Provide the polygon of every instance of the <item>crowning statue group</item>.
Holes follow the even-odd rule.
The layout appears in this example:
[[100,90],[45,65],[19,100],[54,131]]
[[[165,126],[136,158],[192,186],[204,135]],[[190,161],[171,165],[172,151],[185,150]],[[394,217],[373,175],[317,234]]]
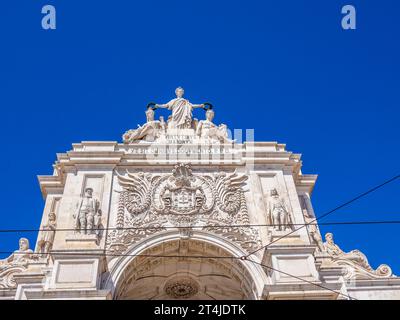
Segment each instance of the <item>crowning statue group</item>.
[[[218,126],[213,123],[213,119],[215,114],[212,109],[206,109],[206,104],[193,104],[183,97],[184,93],[184,88],[178,87],[175,91],[176,97],[165,104],[154,104],[154,107],[147,109],[146,114],[147,123],[135,129],[128,130],[123,136],[124,143],[133,143],[140,140],[153,141],[165,133],[170,129],[192,129],[198,137],[223,142],[232,142],[228,138],[227,126],[224,123]],[[154,120],[154,109],[163,108],[173,111],[166,123],[161,115],[160,120]],[[197,121],[197,119],[193,119],[193,115],[192,111],[196,108],[202,108],[206,110],[206,120]]]

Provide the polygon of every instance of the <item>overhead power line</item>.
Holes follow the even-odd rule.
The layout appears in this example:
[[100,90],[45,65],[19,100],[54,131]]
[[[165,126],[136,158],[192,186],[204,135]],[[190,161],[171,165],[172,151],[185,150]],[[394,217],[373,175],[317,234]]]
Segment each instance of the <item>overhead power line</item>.
[[304,282],[307,283],[308,283],[326,290],[328,290],[337,294],[348,298],[351,300],[357,300],[357,299],[346,294],[344,294],[340,292],[325,286],[319,283],[310,281],[291,274],[266,265],[255,261],[250,259],[244,259],[251,262],[252,262],[261,266],[268,269],[275,271],[294,278]]
[[[352,297],[319,284],[293,275],[285,272],[249,259],[249,257],[257,252],[266,248],[272,244],[307,226],[315,224],[316,221],[322,219],[336,211],[358,200],[392,182],[400,178],[399,174],[364,192],[318,217],[307,223],[303,224],[296,224],[301,226],[254,251],[245,256],[241,257],[211,256],[193,256],[169,255],[123,254],[104,253],[93,253],[71,252],[73,253],[52,251],[49,255],[60,254],[66,255],[70,254],[76,256],[76,255],[109,256],[138,256],[172,258],[191,258],[224,259],[237,259],[246,260],[258,264],[263,267],[269,269],[282,273],[299,280],[325,289],[347,297],[350,299],[356,299]],[[392,221],[370,221],[348,222],[320,223],[317,225],[330,225],[334,224],[338,225],[361,224],[396,224],[400,223],[399,221],[394,220]],[[246,225],[200,226],[168,227],[170,228],[210,228],[243,227],[249,227],[274,226],[272,225],[251,225]],[[163,227],[138,227],[116,228],[98,228],[98,230],[125,229],[166,229],[167,227]],[[16,232],[51,231],[46,229],[27,229],[23,230],[11,229],[2,229],[0,232]],[[56,229],[53,231],[71,231],[76,229]],[[12,251],[2,251],[0,254],[12,254]],[[33,255],[40,255],[40,253],[33,253]]]
[[[47,254],[52,256],[58,254],[74,256],[93,256],[97,257],[101,256],[110,257],[139,257],[162,258],[184,258],[207,259],[220,259],[237,260],[248,261],[259,265],[262,267],[281,273],[294,278],[303,282],[308,283],[321,288],[349,298],[349,299],[356,300],[356,299],[350,296],[344,294],[338,291],[334,290],[319,283],[310,281],[281,270],[263,264],[253,260],[245,257],[223,256],[215,256],[193,255],[162,255],[140,254],[133,254],[109,253],[103,252],[99,253],[81,252],[54,251],[53,251]],[[12,254],[12,251],[1,251],[0,254]],[[40,253],[32,253],[32,255],[43,255]]]
[[[276,224],[234,224],[232,225],[222,225],[190,226],[180,226],[140,227],[121,227],[95,228],[91,230],[96,231],[101,231],[124,230],[151,230],[174,229],[203,229],[236,228],[264,227],[270,227],[279,226]],[[359,225],[382,224],[400,224],[400,220],[378,220],[374,221],[351,221],[335,222],[313,223],[302,223],[290,224],[293,226],[320,225]],[[52,231],[62,232],[67,231],[78,231],[73,228],[62,228],[51,230],[45,229],[0,229],[0,233],[16,233],[29,232]]]
[[267,247],[280,240],[315,222],[322,219],[336,211],[362,198],[381,188],[394,181],[400,178],[400,174],[397,175],[370,189],[358,195],[350,200],[349,200],[329,211],[305,224],[282,236],[272,241],[266,245],[253,251],[246,256],[248,257],[256,253],[261,250],[266,249]]

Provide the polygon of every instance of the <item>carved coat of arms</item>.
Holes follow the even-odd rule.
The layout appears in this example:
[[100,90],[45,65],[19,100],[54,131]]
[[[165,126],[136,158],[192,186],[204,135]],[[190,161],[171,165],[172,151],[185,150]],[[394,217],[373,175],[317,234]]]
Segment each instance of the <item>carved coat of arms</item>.
[[117,226],[122,230],[115,230],[109,233],[107,240],[108,250],[120,252],[125,250],[129,245],[149,235],[161,231],[167,227],[189,228],[194,227],[222,235],[240,244],[243,248],[251,250],[260,245],[258,231],[249,227],[240,227],[240,225],[248,225],[249,221],[246,202],[243,189],[247,176],[236,173],[219,172],[212,174],[193,174],[190,164],[179,164],[174,167],[171,174],[132,173],[128,172],[124,175],[117,173],[119,183],[121,187],[117,218]]
[[196,214],[201,212],[205,199],[204,191],[200,185],[196,185],[196,180],[191,171],[190,167],[187,164],[182,166],[177,166],[173,171],[172,175],[163,186],[162,190],[160,194],[163,205],[163,213],[169,214],[188,215]]

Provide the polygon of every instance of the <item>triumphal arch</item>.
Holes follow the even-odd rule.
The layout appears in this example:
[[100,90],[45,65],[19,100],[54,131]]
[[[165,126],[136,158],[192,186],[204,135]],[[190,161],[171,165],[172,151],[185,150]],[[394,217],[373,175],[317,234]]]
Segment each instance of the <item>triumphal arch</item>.
[[[213,122],[216,109],[209,103],[194,104],[185,99],[183,88],[178,88],[174,99],[164,104],[150,103],[145,111],[146,123],[124,133],[121,141],[86,141],[74,144],[69,152],[57,154],[53,176],[38,176],[45,205],[36,244],[31,249],[27,238],[21,238],[14,253],[0,262],[0,299],[252,299],[259,300],[282,299],[400,299],[400,281],[387,265],[372,267],[363,253],[357,250],[347,252],[340,248],[341,239],[334,240],[332,233],[321,236],[310,199],[317,176],[302,173],[300,155],[287,151],[285,145],[275,142],[256,142],[249,139],[245,141],[226,125]],[[169,118],[156,117],[157,109],[169,109]],[[204,109],[204,119],[194,119],[194,108]]]

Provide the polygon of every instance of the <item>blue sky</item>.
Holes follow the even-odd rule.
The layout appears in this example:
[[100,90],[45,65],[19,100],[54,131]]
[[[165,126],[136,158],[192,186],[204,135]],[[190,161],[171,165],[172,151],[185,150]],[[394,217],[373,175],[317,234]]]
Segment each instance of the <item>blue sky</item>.
[[[313,197],[314,210],[320,215],[400,172],[399,123],[400,51],[400,3],[394,0],[342,1],[298,0],[294,1],[234,1],[153,1],[51,1],[15,0],[2,2],[0,13],[0,95],[1,117],[0,134],[2,155],[0,162],[2,170],[0,228],[38,228],[44,205],[36,175],[51,174],[56,153],[70,150],[72,143],[84,140],[120,140],[123,131],[145,121],[144,110],[148,101],[165,102],[172,98],[175,87],[182,86],[186,89],[186,97],[194,102],[210,101],[214,104],[216,113],[215,123],[224,122],[231,128],[254,128],[256,140],[286,142],[288,150],[303,154],[303,172],[319,174]],[[322,232],[334,232],[336,242],[346,251],[357,248],[365,253],[374,268],[383,262],[391,265],[395,273],[400,273],[399,244],[400,225],[322,226]],[[400,180],[329,216],[324,221],[400,220],[399,200]],[[341,7],[352,3],[357,9],[357,30],[344,31],[341,27]],[[57,30],[46,31],[41,28],[41,7],[46,4],[55,5],[57,12]],[[0,251],[15,250],[19,236],[27,236],[34,244],[35,234],[0,234]],[[202,117],[202,112],[196,109],[196,116]]]

